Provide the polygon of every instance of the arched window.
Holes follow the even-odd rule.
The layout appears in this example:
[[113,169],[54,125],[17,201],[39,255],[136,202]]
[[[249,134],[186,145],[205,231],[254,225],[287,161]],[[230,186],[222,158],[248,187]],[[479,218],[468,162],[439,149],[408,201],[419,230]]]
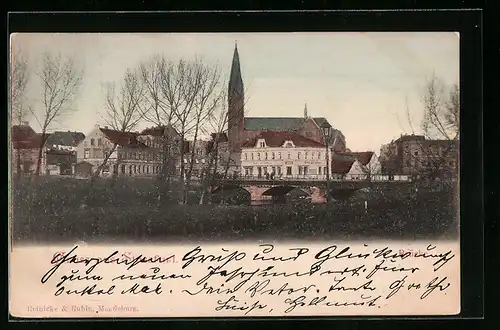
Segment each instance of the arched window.
[[297,155],[297,159],[300,159],[301,157],[301,152],[298,152]]
[[142,173],[145,174],[146,172],[146,165],[143,165],[142,169]]
[[130,176],[133,172],[133,166],[131,165],[129,165],[129,169],[128,173]]
[[93,138],[91,138],[90,142],[91,146],[94,146],[95,144],[95,139]]
[[100,138],[98,138],[97,143],[98,146],[102,146],[102,139]]

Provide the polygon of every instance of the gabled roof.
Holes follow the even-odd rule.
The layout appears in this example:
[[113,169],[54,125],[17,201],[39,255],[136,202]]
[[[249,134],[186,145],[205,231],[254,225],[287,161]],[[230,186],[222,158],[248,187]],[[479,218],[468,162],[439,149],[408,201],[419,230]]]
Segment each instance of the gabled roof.
[[375,152],[369,151],[365,152],[360,152],[340,153],[336,153],[336,155],[340,156],[349,157],[353,157],[351,158],[356,159],[364,166],[366,166],[370,161],[374,153]]
[[[178,133],[176,129],[171,125],[164,125],[162,126],[156,127],[152,127],[144,129],[139,135],[162,136],[165,135],[178,135]],[[165,134],[166,129],[167,130],[167,134]]]
[[49,145],[56,145],[69,146],[76,147],[79,143],[85,139],[85,135],[81,132],[73,132],[69,131],[65,132],[61,131],[57,131],[53,133],[52,133],[50,137],[48,138],[47,143]]
[[347,174],[356,160],[354,159],[350,159],[352,160],[334,160],[332,161],[331,172],[333,174]]
[[[244,129],[251,131],[260,130],[283,131],[295,131],[299,130],[308,118],[298,117],[244,117]],[[328,123],[327,118],[321,117],[314,117],[316,118],[311,118],[320,128],[322,124]]]
[[137,139],[138,134],[130,132],[123,132],[104,128],[100,128],[101,131],[105,136],[111,142],[124,147],[133,148],[148,148],[145,144],[141,142]]
[[263,138],[266,142],[267,146],[272,147],[281,147],[285,141],[292,141],[296,147],[303,147],[324,148],[324,145],[313,140],[307,138],[299,134],[294,132],[272,131],[263,131],[254,138],[245,142],[242,146],[249,148],[255,147],[258,140]]

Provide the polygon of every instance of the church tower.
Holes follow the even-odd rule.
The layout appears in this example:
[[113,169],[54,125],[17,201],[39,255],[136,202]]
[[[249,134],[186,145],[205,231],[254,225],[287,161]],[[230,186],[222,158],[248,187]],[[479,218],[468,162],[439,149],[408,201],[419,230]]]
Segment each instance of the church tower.
[[239,152],[243,141],[244,127],[244,87],[241,73],[239,57],[237,46],[235,43],[235,45],[228,88],[228,136],[231,152]]

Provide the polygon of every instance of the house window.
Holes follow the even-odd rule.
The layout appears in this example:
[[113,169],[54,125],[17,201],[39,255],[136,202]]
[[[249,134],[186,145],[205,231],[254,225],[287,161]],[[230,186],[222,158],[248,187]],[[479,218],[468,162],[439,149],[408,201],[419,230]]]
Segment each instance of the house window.
[[275,154],[276,153],[272,152],[272,159],[275,159]]
[[286,174],[287,176],[291,176],[292,174],[292,168],[291,166],[287,166],[286,170]]
[[278,158],[281,159],[281,152],[278,152]]
[[187,164],[188,161],[185,157],[184,159],[184,163]]
[[268,158],[268,154],[266,151],[265,156],[265,160],[269,159]]
[[263,167],[263,171],[264,175],[267,175],[268,173],[268,168],[267,167]]
[[414,154],[416,156],[418,156],[418,151],[415,151]]
[[288,153],[287,156],[288,159],[292,158],[291,157],[291,153]]
[[263,148],[265,147],[265,142],[260,142],[260,147]]
[[280,175],[282,174],[282,170],[281,167],[277,167],[277,174]]
[[202,164],[205,164],[205,159],[204,158],[201,160]]
[[244,153],[244,159],[247,160],[248,156],[247,158],[247,153]]
[[318,154],[317,159],[321,159],[321,152],[318,152]]
[[102,146],[102,140],[100,137],[97,141],[98,146]]
[[305,166],[303,168],[303,175],[307,175],[308,173],[308,168],[309,167]]
[[[301,152],[298,152],[297,157],[297,159],[300,159],[301,157]],[[299,174],[300,174],[300,173],[299,172]]]
[[199,160],[197,159],[195,161],[197,165],[199,162]]
[[251,160],[254,160],[254,155],[255,154],[251,153]]
[[308,152],[305,152],[305,159],[308,159]]
[[257,153],[257,159],[260,160],[260,153],[261,152]]
[[90,149],[85,149],[84,152],[84,158],[90,158]]
[[94,146],[95,144],[95,140],[92,138],[90,141],[91,146]]
[[321,175],[322,173],[322,167],[319,167],[318,170],[318,174]]
[[328,174],[327,171],[327,167],[325,167],[327,166],[323,167],[324,173],[325,175]]
[[109,165],[105,165],[102,169],[102,172],[105,173],[109,173],[110,170]]

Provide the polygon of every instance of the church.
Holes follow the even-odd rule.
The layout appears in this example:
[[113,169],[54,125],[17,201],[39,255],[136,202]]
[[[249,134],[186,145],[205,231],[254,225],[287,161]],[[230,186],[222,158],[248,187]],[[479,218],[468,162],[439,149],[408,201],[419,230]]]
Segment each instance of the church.
[[[307,110],[307,104],[304,108],[304,115],[301,117],[245,117],[245,96],[244,85],[241,71],[239,55],[237,45],[235,45],[228,87],[228,140],[231,153],[235,156],[233,159],[241,159],[241,151],[242,147],[250,145],[255,141],[255,144],[262,136],[274,133],[275,137],[286,136],[295,136],[303,141],[309,140],[312,143],[325,145],[324,137],[322,127],[326,124],[331,126],[326,118],[309,116]],[[346,143],[345,138],[341,131],[332,127],[331,131],[329,144],[333,152],[346,152]]]

